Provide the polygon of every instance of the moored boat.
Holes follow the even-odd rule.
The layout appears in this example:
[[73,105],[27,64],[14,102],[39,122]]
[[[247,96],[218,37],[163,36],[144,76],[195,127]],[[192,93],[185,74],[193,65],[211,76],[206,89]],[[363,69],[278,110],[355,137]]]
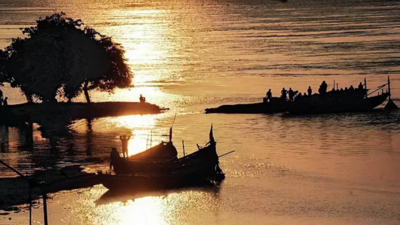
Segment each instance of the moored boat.
[[208,184],[221,182],[226,177],[219,166],[219,157],[216,151],[216,146],[211,127],[210,134],[210,140],[206,145],[195,152],[178,159],[161,161],[142,161],[132,160],[128,158],[123,158],[117,153],[113,152],[111,155],[111,164],[114,168],[116,175],[106,174],[99,174],[102,184],[109,189],[128,189],[132,188],[139,189],[167,189],[187,186]]
[[[295,99],[288,110],[289,114],[297,115],[310,114],[332,113],[351,112],[363,112],[370,111],[382,104],[389,98],[390,102],[390,80],[388,76],[388,82],[380,86],[370,93],[366,86],[366,80],[364,81],[364,85],[360,85],[358,89],[338,90],[333,89],[332,91],[321,94],[315,94],[311,96],[302,96]],[[374,92],[378,92],[377,96],[370,97]],[[385,87],[389,88],[384,92],[383,88]],[[378,93],[382,90],[381,94]]]
[[[219,160],[216,150],[216,146],[211,127],[210,134],[210,140],[205,147],[201,147],[195,152],[187,155],[181,158],[176,158],[167,160],[155,160],[149,159],[141,160],[137,160],[131,157],[127,158],[122,158],[117,151],[112,151],[110,159],[111,160],[110,164],[113,168],[116,174],[131,174],[145,172],[149,173],[172,172],[179,170],[183,167],[189,164],[211,164],[218,167]],[[172,145],[172,141],[168,142]]]
[[[282,89],[282,96],[279,98],[271,98],[270,95],[268,101],[264,97],[264,101],[259,103],[228,105],[223,105],[216,108],[209,108],[205,109],[205,113],[241,113],[258,114],[281,113],[287,112],[294,115],[328,113],[351,112],[363,112],[372,110],[384,102],[389,98],[389,104],[385,109],[397,109],[397,107],[390,98],[390,80],[388,77],[388,83],[381,85],[375,90],[369,93],[368,92],[366,80],[356,88],[352,86],[348,89],[343,90],[334,85],[333,91],[327,91],[327,85],[324,80],[319,89],[319,94],[313,94],[310,87],[308,95],[302,95],[296,91],[290,91],[289,96],[289,101],[286,97],[286,90]],[[371,97],[371,94],[382,89],[387,86],[388,90],[377,96]]]

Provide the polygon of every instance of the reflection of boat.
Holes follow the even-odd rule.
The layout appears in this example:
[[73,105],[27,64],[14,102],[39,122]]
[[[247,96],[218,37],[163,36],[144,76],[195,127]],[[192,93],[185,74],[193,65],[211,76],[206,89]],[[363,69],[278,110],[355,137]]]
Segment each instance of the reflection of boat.
[[229,105],[223,105],[216,108],[209,108],[205,109],[206,114],[207,113],[228,113],[232,114],[236,113],[249,114],[255,114],[262,113],[260,114],[279,113],[286,112],[291,102],[284,100],[280,98],[277,98],[273,97],[271,102],[266,102],[266,101],[258,103],[241,104]]
[[191,191],[207,193],[213,194],[217,197],[220,190],[220,185],[211,184],[209,185],[194,186],[178,188],[170,189],[156,189],[148,188],[144,189],[134,188],[122,190],[109,190],[102,195],[95,203],[98,205],[107,204],[115,202],[125,202],[129,200],[132,200],[143,197],[151,196],[155,197],[160,196],[165,196],[171,193],[182,193],[189,190]]
[[[111,165],[113,166],[115,174],[128,174],[146,172],[158,173],[161,172],[169,172],[176,171],[180,169],[185,166],[197,163],[204,164],[211,164],[218,167],[219,162],[218,157],[216,150],[216,143],[214,140],[211,127],[210,134],[210,140],[205,147],[200,148],[195,152],[178,159],[169,157],[164,160],[154,160],[154,158],[149,158],[141,157],[142,160],[134,160],[137,158],[131,156],[127,159],[123,158],[118,154],[111,154]],[[164,145],[163,144],[162,148],[157,148],[158,153],[164,150],[169,151],[173,148],[176,152],[176,150],[171,141]],[[147,151],[144,152],[139,154],[147,153]]]

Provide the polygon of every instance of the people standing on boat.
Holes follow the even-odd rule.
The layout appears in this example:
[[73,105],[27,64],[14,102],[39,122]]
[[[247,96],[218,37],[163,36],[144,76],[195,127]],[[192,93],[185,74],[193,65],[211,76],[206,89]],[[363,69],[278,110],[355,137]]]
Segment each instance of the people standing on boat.
[[349,91],[354,91],[354,87],[351,85],[349,89]]
[[270,88],[266,94],[266,97],[267,101],[271,101],[272,99],[272,93]]
[[285,100],[287,99],[287,92],[285,88],[283,87],[282,91],[281,92],[281,98]]
[[310,85],[307,91],[309,96],[313,95],[312,94],[312,90]]
[[320,86],[319,91],[320,94],[325,94],[327,91],[327,85],[325,81],[323,81]]
[[294,99],[294,92],[291,88],[290,86],[288,93],[289,95],[289,101],[293,101]]
[[361,81],[358,86],[359,91],[360,90],[363,90],[364,86]]
[[120,140],[122,141],[122,149],[124,159],[126,157],[128,157],[128,142],[130,138],[130,136],[122,135],[124,136],[120,136]]

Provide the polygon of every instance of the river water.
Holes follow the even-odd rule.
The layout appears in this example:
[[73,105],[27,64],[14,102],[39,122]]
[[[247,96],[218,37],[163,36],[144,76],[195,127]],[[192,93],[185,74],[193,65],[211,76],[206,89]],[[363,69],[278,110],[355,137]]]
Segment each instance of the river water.
[[[283,87],[305,92],[310,85],[315,91],[324,79],[332,87],[334,81],[341,87],[357,84],[366,77],[370,90],[387,82],[387,76],[391,76],[393,97],[398,106],[400,93],[400,1],[368,0],[351,0],[317,1],[309,0],[287,1],[185,0],[149,1],[110,0],[97,1],[93,0],[40,1],[35,0],[0,0],[0,48],[6,47],[13,37],[22,35],[18,28],[32,26],[38,17],[61,11],[74,18],[78,18],[102,33],[111,36],[125,48],[126,56],[134,74],[134,88],[127,90],[116,90],[114,94],[91,92],[94,101],[137,101],[141,93],[148,101],[171,109],[165,113],[156,115],[139,115],[76,121],[70,126],[70,134],[58,139],[57,149],[51,149],[48,142],[34,126],[32,147],[25,131],[14,128],[0,127],[0,137],[5,146],[0,153],[1,159],[24,172],[39,169],[68,165],[82,164],[90,170],[107,169],[107,159],[111,147],[120,147],[119,134],[133,135],[128,147],[131,155],[161,141],[173,124],[173,143],[181,152],[184,139],[186,152],[194,152],[197,143],[201,145],[207,142],[209,129],[212,123],[219,154],[234,150],[233,154],[220,158],[221,166],[227,177],[220,189],[211,191],[192,190],[137,197],[118,196],[104,201],[105,188],[98,186],[92,189],[55,195],[49,206],[50,224],[258,224],[400,224],[400,113],[379,111],[369,113],[292,117],[284,115],[242,115],[204,114],[204,109],[224,104],[259,102],[270,87],[276,96]],[[24,96],[7,85],[1,88],[11,104],[24,102]],[[21,213],[10,220],[1,217],[0,224],[27,224],[27,213]],[[41,209],[36,209],[33,218],[42,224]],[[0,168],[0,177],[15,176],[4,168]],[[75,101],[85,101],[82,96]]]

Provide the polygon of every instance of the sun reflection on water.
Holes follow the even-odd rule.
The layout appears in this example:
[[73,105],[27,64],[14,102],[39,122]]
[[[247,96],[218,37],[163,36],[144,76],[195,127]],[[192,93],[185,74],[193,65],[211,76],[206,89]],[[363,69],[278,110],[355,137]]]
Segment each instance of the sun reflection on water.
[[169,224],[164,220],[163,209],[163,205],[161,199],[159,198],[149,196],[138,199],[134,201],[129,200],[125,206],[120,208],[121,213],[120,217],[121,221],[117,224],[123,225],[138,224],[149,224],[160,225]]

